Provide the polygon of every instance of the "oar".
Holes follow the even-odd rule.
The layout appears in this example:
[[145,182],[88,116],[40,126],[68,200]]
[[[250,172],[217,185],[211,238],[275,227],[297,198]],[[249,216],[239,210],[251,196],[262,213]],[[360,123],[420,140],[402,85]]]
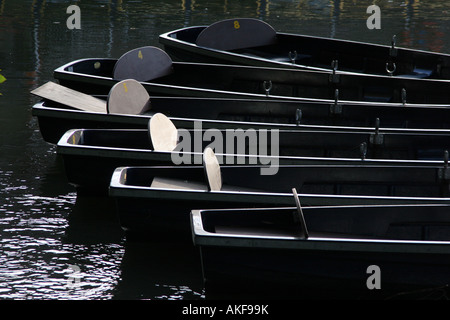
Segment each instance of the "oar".
[[136,115],[141,114],[149,110],[151,106],[150,96],[142,84],[133,79],[126,79],[115,84],[109,91],[107,105],[107,112],[113,114],[129,114]]
[[31,91],[31,93],[42,98],[56,102],[76,109],[90,112],[103,113],[107,113],[106,101],[99,99],[87,94],[85,94],[50,81],[43,85]]
[[295,219],[299,221],[301,227],[301,231],[300,235],[304,237],[304,239],[306,239],[310,236],[309,235],[304,217],[299,198],[295,187],[292,190],[296,204],[297,210],[297,219]]
[[196,40],[196,45],[202,47],[212,48],[212,49],[229,51],[230,50],[245,49],[253,47],[265,46],[275,44],[277,41],[277,34],[274,28],[265,22],[258,19],[248,18],[240,18],[236,19],[227,19],[212,24],[203,30],[198,36]]
[[127,52],[120,57],[114,66],[113,77],[116,80],[134,79],[138,81],[148,81],[168,75],[173,72],[172,65],[172,60],[168,54],[159,48],[151,46],[147,46],[145,47],[137,48]]
[[220,191],[222,187],[222,180],[220,166],[218,160],[213,151],[210,147],[206,147],[204,151],[203,156],[203,163],[207,182],[209,191]]
[[56,102],[79,110],[99,113],[122,114],[131,114],[136,115],[141,114],[149,110],[151,105],[150,97],[146,89],[137,81],[133,79],[128,79],[119,82],[112,87],[109,93],[106,101],[99,99],[87,94],[71,89],[50,81],[43,85],[31,91],[31,93],[42,98]]
[[173,151],[176,147],[178,143],[178,130],[170,119],[161,113],[157,113],[150,118],[148,125],[148,130],[153,150],[158,151]]

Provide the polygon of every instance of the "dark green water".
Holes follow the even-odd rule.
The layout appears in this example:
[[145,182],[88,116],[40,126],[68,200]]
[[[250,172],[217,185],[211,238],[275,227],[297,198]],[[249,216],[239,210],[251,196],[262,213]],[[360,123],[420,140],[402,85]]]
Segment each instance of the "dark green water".
[[[158,46],[158,34],[186,26],[209,24],[218,20],[237,17],[250,17],[263,19],[279,31],[388,44],[395,33],[399,46],[450,53],[450,3],[446,1],[393,0],[375,2],[381,9],[381,30],[368,30],[366,9],[372,1],[241,0],[204,1],[200,0],[140,1],[25,1],[0,0],[0,72],[7,80],[0,84],[0,202],[0,299],[207,299],[202,286],[200,263],[196,254],[189,249],[160,244],[127,243],[115,218],[113,206],[108,199],[77,197],[74,189],[68,185],[54,146],[49,145],[42,140],[37,122],[31,114],[31,106],[39,100],[28,93],[51,79],[53,70],[64,63],[80,58],[95,57],[118,57],[127,51],[140,46],[151,45]],[[77,4],[81,10],[81,30],[69,30],[65,24],[69,16],[66,11],[69,4]]]

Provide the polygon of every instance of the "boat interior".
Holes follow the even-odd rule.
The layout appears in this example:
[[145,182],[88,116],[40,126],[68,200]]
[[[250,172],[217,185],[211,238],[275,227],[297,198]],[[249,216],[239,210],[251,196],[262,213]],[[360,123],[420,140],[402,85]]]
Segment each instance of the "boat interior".
[[[444,78],[448,77],[449,68],[443,68],[443,61],[431,61],[419,52],[401,51],[398,58],[391,56],[391,48],[395,48],[395,37],[386,41],[386,45],[390,44],[392,46],[379,46],[373,45],[368,47],[361,43],[337,40],[329,41],[325,38],[306,36],[299,36],[283,33],[276,33],[276,42],[250,47],[243,47],[226,51],[258,58],[268,59],[280,62],[291,63],[331,70],[333,61],[338,61],[339,69],[344,71],[385,75],[393,70],[395,75],[416,78]],[[214,48],[214,39],[221,39],[224,32],[229,32],[229,28],[221,30],[213,25],[207,27],[203,26],[187,28],[167,34],[168,36],[188,43],[200,45],[198,41],[199,35],[209,33],[210,43],[200,43],[206,47]],[[247,39],[251,38],[252,34],[242,36]],[[267,27],[263,25],[263,31],[267,31]],[[257,33],[256,28],[249,32]]]
[[[276,168],[276,175],[261,175],[262,169],[268,167],[259,165],[247,166],[220,166],[218,175],[221,177],[222,187],[218,192],[224,191],[231,192],[251,192],[273,194],[290,194],[293,187],[301,194],[357,195],[412,197],[447,197],[449,193],[449,181],[439,177],[440,168],[428,167],[383,167],[339,166],[321,165],[287,166],[281,165]],[[145,189],[151,187],[155,178],[164,179],[168,184],[164,187],[172,190],[185,189],[196,191],[202,191],[207,190],[208,186],[203,166],[192,166],[137,167],[128,167],[122,175],[120,183],[124,186],[140,187]]]
[[[450,218],[448,214],[450,209],[449,205],[416,205],[412,206],[404,205],[402,206],[351,206],[329,207],[306,207],[302,208],[306,226],[310,237],[342,238],[353,239],[357,238],[372,239],[430,241],[450,241]],[[252,208],[240,209],[196,210],[200,216],[203,230],[210,234],[215,235],[269,237],[302,237],[303,231],[298,221],[298,208]]]
[[[425,133],[397,133],[383,134],[374,129],[373,133],[367,132],[336,130],[338,131],[322,130],[284,130],[280,131],[247,129],[229,130],[188,129],[178,130],[170,119],[161,113],[156,113],[150,118],[148,131],[141,129],[127,130],[115,129],[103,130],[99,129],[83,130],[73,133],[74,137],[69,137],[68,143],[96,147],[104,147],[120,149],[131,149],[152,150],[156,142],[151,140],[158,134],[160,142],[164,144],[168,134],[173,136],[173,147],[162,151],[176,151],[201,152],[209,145],[215,145],[217,153],[256,155],[347,158],[363,159],[367,158],[380,159],[432,160],[439,161],[443,160],[445,152],[448,148],[446,134],[433,135]],[[155,120],[159,117],[166,120],[158,126]]]

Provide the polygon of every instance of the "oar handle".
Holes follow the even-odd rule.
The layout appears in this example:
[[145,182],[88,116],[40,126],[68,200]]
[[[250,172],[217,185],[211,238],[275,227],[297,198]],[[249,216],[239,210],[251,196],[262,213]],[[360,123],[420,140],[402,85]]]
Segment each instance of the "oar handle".
[[304,239],[308,239],[309,235],[304,217],[299,198],[295,187],[292,190],[296,204],[297,210],[297,216],[299,219],[301,230],[301,236],[305,237],[304,238]]

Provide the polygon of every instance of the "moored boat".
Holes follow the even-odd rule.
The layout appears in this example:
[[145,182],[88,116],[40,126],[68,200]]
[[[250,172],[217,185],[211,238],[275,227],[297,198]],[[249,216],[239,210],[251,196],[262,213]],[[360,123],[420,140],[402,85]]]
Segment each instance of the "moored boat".
[[[290,298],[318,298],[383,299],[422,298],[446,288],[450,281],[450,230],[449,205],[427,205],[304,207],[300,211],[296,207],[193,210],[191,214],[191,225],[194,244],[200,249],[206,296],[225,297],[232,292],[239,292],[241,297],[281,299]],[[303,215],[303,220],[298,219],[299,212]],[[306,236],[303,229],[307,230]]]
[[[194,121],[201,120],[203,128],[239,128],[246,129],[251,128],[284,129],[288,130],[321,129],[325,126],[331,126],[336,130],[338,126],[355,127],[374,127],[378,126],[395,128],[450,129],[450,123],[446,120],[450,115],[450,107],[429,105],[413,106],[404,106],[400,104],[369,103],[363,104],[349,104],[306,101],[257,100],[243,99],[187,97],[150,96],[145,92],[152,108],[143,112],[127,113],[109,112],[106,107],[114,86],[107,96],[97,99],[77,91],[71,91],[71,97],[61,93],[69,89],[54,83],[48,83],[31,92],[45,100],[35,104],[32,108],[32,113],[38,120],[41,134],[45,141],[56,144],[65,132],[71,129],[86,128],[99,128],[134,129],[146,127],[153,114],[161,112],[169,116],[179,128],[192,128]],[[130,92],[128,100],[120,99],[125,107],[133,102],[132,96],[143,93]],[[128,83],[132,80],[125,80],[118,83]]]
[[327,100],[347,102],[380,102],[409,104],[450,104],[450,98],[447,93],[450,83],[432,79],[397,78],[388,76],[353,74],[338,74],[335,70],[331,72],[290,69],[180,62],[173,62],[165,52],[155,47],[141,47],[127,52],[118,59],[106,58],[88,58],[70,62],[56,69],[54,75],[61,85],[90,94],[107,94],[113,85],[122,80],[131,78],[140,82],[151,95],[211,97],[257,99],[282,99],[295,100],[302,99]]
[[[190,130],[178,129],[173,125],[174,134],[181,136],[181,142],[163,150],[156,149],[151,140],[151,131],[146,129],[73,129],[66,132],[57,144],[57,154],[62,157],[68,182],[80,189],[100,191],[107,190],[112,174],[117,167],[128,166],[183,165],[202,165],[202,150],[208,146],[213,147],[220,164],[272,165],[317,164],[323,165],[342,164],[363,166],[380,165],[403,166],[444,166],[446,150],[450,149],[450,132],[440,131],[375,130],[368,127],[360,130],[346,130],[342,126],[338,129],[328,128],[309,130],[271,130],[264,127],[260,129],[202,129],[202,122],[196,121]],[[163,115],[157,114],[151,119],[154,120]]]
[[332,61],[338,61],[341,72],[347,72],[367,74],[390,75],[397,77],[433,78],[437,79],[450,80],[450,56],[445,54],[399,47],[396,44],[396,37],[393,35],[390,45],[383,45],[336,39],[278,32],[271,26],[265,22],[257,19],[241,18],[236,18],[216,22],[208,26],[191,26],[167,32],[160,35],[159,42],[164,46],[164,50],[175,60],[210,63],[250,65],[264,67],[276,67],[293,69],[326,70],[332,69]]
[[[314,206],[388,204],[450,203],[448,195],[448,181],[442,167],[397,166],[313,165],[278,166],[276,174],[266,173],[267,166],[219,166],[217,159],[210,162],[205,161],[203,166],[164,166],[142,167],[120,167],[113,172],[109,189],[109,195],[116,200],[122,226],[128,234],[139,234],[148,236],[167,235],[169,230],[178,230],[181,237],[185,236],[189,225],[189,209],[202,208],[206,209],[215,208],[259,207],[290,206],[293,202],[291,189],[296,188],[299,192],[299,198],[303,206]],[[213,163],[212,170],[207,163]],[[170,237],[175,237],[175,233],[170,233]],[[212,178],[216,183],[211,183]]]

